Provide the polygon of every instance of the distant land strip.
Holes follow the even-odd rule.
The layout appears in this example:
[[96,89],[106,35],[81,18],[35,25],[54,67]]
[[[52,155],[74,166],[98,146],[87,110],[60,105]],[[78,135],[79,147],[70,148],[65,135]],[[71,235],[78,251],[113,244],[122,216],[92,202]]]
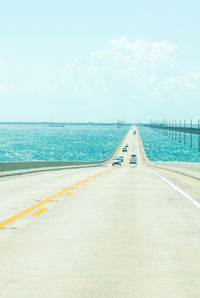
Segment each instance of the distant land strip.
[[34,125],[50,125],[54,126],[59,125],[126,125],[124,126],[128,125],[128,126],[132,125],[132,123],[118,122],[107,123],[105,122],[19,122],[21,121],[17,122],[18,121],[14,122],[0,122],[0,125],[12,124],[23,125],[27,124]]

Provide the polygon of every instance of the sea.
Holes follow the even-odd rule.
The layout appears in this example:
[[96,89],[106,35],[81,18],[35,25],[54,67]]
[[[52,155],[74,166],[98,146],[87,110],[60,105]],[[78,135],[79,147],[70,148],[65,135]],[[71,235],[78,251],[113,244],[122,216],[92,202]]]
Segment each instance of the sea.
[[92,125],[88,124],[82,125],[63,125],[35,124],[0,124],[0,162],[31,161],[36,161],[40,160],[49,161],[97,161],[105,159],[111,155],[123,137],[129,130],[130,126],[125,126],[117,127],[117,125]]
[[[36,161],[40,160],[49,161],[99,161],[105,159],[111,155],[131,126],[103,125],[86,124],[66,125],[32,124],[0,124],[0,162],[29,161]],[[180,143],[178,133],[175,141],[175,133],[173,139],[165,135],[163,131],[155,130],[146,127],[138,126],[139,131],[147,157],[152,161],[172,161],[195,162],[200,162],[200,154],[198,151],[198,140],[197,136],[193,136],[193,148],[190,148],[190,135],[186,135],[186,146],[182,134]]]
[[193,135],[192,140],[192,148],[190,148],[191,144],[190,142],[191,138],[190,134],[186,134],[186,145],[184,145],[184,136],[182,133],[179,140],[179,133],[173,133],[173,139],[164,134],[164,130],[154,130],[150,128],[146,127],[138,126],[139,133],[142,140],[145,151],[147,156],[150,161],[168,161],[191,162],[200,162],[200,152],[198,152],[198,136]]

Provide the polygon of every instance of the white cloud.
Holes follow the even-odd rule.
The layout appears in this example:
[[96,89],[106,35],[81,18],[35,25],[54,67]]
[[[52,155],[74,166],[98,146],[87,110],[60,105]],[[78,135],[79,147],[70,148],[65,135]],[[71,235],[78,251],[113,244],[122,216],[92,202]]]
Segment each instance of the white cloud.
[[157,95],[158,91],[157,85],[171,73],[175,63],[173,56],[176,46],[167,41],[157,42],[150,42],[143,39],[138,39],[132,42],[125,37],[123,37],[110,41],[105,48],[93,52],[83,61],[73,60],[66,64],[62,71],[57,76],[57,80],[54,86],[54,90],[66,87],[68,93],[70,92],[75,96],[94,96],[98,94],[102,96],[106,95],[110,98],[120,94],[131,96],[141,95],[147,93]]
[[168,41],[158,42],[149,42],[142,39],[138,39],[133,42],[127,41],[129,40],[125,37],[116,39],[109,42],[105,50],[99,50],[92,53],[91,56],[95,57],[102,57],[109,56],[115,58],[119,56],[125,58],[119,61],[115,60],[115,62],[139,62],[143,62],[144,60],[152,62],[157,61],[163,61],[169,57],[169,53],[175,49],[175,45],[170,44]]
[[170,78],[165,81],[164,83],[165,87],[172,89],[172,88],[176,88],[193,89],[193,90],[200,89],[200,73],[189,73],[191,74],[183,75],[179,76]]
[[129,77],[134,76],[132,77],[136,78],[156,80],[158,75],[166,72],[167,69],[171,68],[174,64],[173,56],[173,52],[176,46],[167,41],[159,42],[149,42],[143,39],[139,39],[131,42],[125,37],[116,39],[109,42],[105,49],[96,51],[91,54],[90,58],[90,62],[99,65],[103,64],[107,66],[106,69],[114,67],[118,74],[119,75]]
[[196,72],[198,73],[191,73],[183,75],[172,76],[169,78],[163,81],[159,88],[158,88],[161,95],[169,100],[173,99],[172,100],[180,105],[180,102],[183,107],[187,102],[191,102],[190,107],[195,107],[195,109],[200,110],[196,107],[199,105],[200,83],[200,73]]
[[[111,41],[103,48],[93,52],[82,60],[73,60],[64,65],[54,76],[54,81],[46,86],[46,92],[56,97],[58,101],[66,102],[68,105],[76,103],[77,108],[84,110],[86,106],[94,114],[98,111],[104,113],[106,104],[108,111],[117,105],[122,106],[126,106],[131,112],[133,107],[143,104],[144,101],[151,103],[161,100],[161,91],[162,81],[167,79],[173,70],[175,63],[173,56],[175,51],[176,46],[167,41],[155,42],[150,42],[143,39],[139,39],[134,41],[129,41],[125,36]],[[123,112],[120,107],[119,113]]]
[[75,59],[71,61],[66,64],[66,69],[72,69],[76,66],[78,65],[78,61],[79,60]]
[[180,71],[174,57],[176,51],[176,46],[168,41],[150,42],[143,39],[138,39],[134,41],[130,41],[125,37],[110,41],[104,48],[94,51],[83,61],[74,60],[65,65],[60,85],[61,88],[66,88],[67,98],[74,98],[83,102],[99,104],[105,105],[109,102],[111,106],[118,103],[126,104],[131,107],[134,102],[144,102],[154,103],[155,101],[166,102],[174,99],[178,101],[183,98],[183,90],[186,90],[185,97],[193,92],[193,96],[197,97],[197,89],[200,89],[200,73],[195,73],[177,76],[176,73]]

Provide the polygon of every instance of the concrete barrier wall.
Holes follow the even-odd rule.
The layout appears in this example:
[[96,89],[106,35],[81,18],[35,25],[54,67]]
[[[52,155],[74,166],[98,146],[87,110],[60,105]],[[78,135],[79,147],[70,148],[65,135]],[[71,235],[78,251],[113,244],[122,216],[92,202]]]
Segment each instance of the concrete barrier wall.
[[176,172],[192,177],[196,179],[200,179],[200,165],[199,163],[185,162],[153,162],[148,159],[145,152],[141,138],[138,131],[138,138],[140,150],[140,156],[142,160],[143,163],[148,166],[153,167],[169,170]]
[[26,169],[39,168],[58,167],[62,167],[80,165],[92,165],[96,163],[88,162],[71,162],[47,161],[34,161],[32,162],[6,162],[0,163],[0,172],[5,171],[9,171]]
[[35,169],[34,173],[35,172],[39,169],[47,171],[47,170],[71,168],[91,167],[95,167],[103,165],[109,162],[117,152],[121,146],[129,132],[129,130],[126,135],[125,135],[111,155],[107,158],[103,160],[99,161],[91,162],[86,162],[76,161],[72,162],[68,161],[35,161],[15,162],[1,162],[0,165],[0,173],[3,172],[26,170],[26,174],[28,172],[27,170],[31,169]]

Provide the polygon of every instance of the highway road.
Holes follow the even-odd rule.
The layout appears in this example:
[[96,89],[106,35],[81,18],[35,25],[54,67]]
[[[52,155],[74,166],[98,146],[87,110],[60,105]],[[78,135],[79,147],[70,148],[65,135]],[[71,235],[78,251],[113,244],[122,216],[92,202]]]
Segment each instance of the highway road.
[[[130,131],[124,143],[129,143],[128,153],[124,153],[125,157],[125,162],[123,166],[113,168],[109,162],[104,167],[63,170],[0,178],[0,198],[1,202],[0,217],[0,298],[94,298],[98,297],[119,298],[200,298],[200,185],[199,180],[164,169],[151,168],[144,164],[140,158],[142,151],[137,137]],[[128,166],[129,155],[135,152],[138,156],[138,166]]]

